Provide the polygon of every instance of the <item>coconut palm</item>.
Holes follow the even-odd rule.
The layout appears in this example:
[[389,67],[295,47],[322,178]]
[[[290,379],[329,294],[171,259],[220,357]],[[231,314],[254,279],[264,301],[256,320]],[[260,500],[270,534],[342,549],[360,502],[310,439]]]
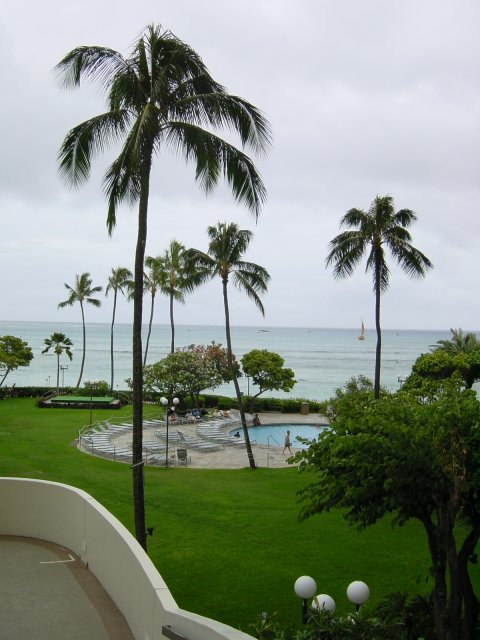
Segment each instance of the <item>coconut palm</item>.
[[64,352],[71,362],[73,356],[71,350],[73,344],[71,340],[62,333],[58,332],[54,332],[50,337],[44,339],[45,348],[42,352],[42,354],[49,352],[51,348],[57,357],[57,384],[56,382],[57,395],[59,392],[59,383],[60,361],[60,357]]
[[105,290],[105,295],[108,296],[109,292],[113,291],[113,305],[110,340],[111,345],[111,374],[110,391],[113,392],[114,378],[114,329],[117,301],[118,294],[127,295],[131,281],[132,283],[133,274],[127,268],[119,267],[116,269],[112,268],[112,272],[108,280],[107,286]]
[[474,351],[480,350],[480,342],[474,332],[468,332],[464,333],[462,329],[451,329],[450,330],[452,336],[450,340],[444,339],[438,340],[436,344],[431,346],[432,350],[435,351],[441,350],[451,355],[456,355],[460,353],[470,353]]
[[269,143],[270,135],[267,120],[255,107],[241,98],[231,95],[211,77],[205,65],[196,52],[171,33],[151,24],[136,41],[129,59],[106,47],[86,46],[77,48],[66,55],[56,68],[66,88],[78,87],[82,78],[95,79],[108,94],[108,111],[74,127],[67,135],[59,152],[60,170],[72,185],[79,185],[88,179],[93,158],[110,144],[114,146],[121,142],[121,151],[105,175],[105,190],[108,201],[107,226],[110,234],[115,226],[117,207],[124,202],[138,203],[138,227],[134,275],[133,365],[132,385],[133,389],[133,487],[136,537],[141,545],[146,548],[142,454],[143,384],[142,359],[142,312],[144,259],[147,236],[147,220],[151,172],[154,156],[164,149],[171,150],[196,164],[196,179],[207,193],[214,188],[222,176],[226,178],[236,200],[242,202],[257,216],[267,193],[251,159],[243,152],[217,135],[216,131],[238,132],[242,145],[256,151],[263,151]]
[[144,272],[144,279],[143,284],[144,288],[144,292],[149,294],[150,298],[150,313],[147,336],[144,354],[143,365],[144,367],[146,364],[154,313],[155,301],[156,295],[159,291],[161,287],[162,269],[162,258],[147,256],[145,259],[145,265],[149,270],[148,272]]
[[174,301],[185,304],[185,294],[192,292],[201,282],[201,274],[191,267],[188,252],[184,245],[172,238],[168,248],[161,257],[160,270],[160,289],[163,294],[169,296],[169,311],[171,331],[171,353],[174,353],[175,348]]
[[389,288],[390,272],[386,259],[387,248],[405,273],[410,277],[424,277],[427,269],[433,266],[429,259],[411,244],[411,235],[407,229],[417,218],[412,210],[403,209],[395,213],[394,209],[393,196],[377,196],[372,203],[368,212],[355,208],[348,211],[341,219],[340,226],[355,227],[337,235],[329,244],[330,251],[326,259],[326,266],[333,265],[334,278],[343,278],[351,276],[355,267],[368,251],[366,270],[372,272],[375,297],[375,317],[377,337],[374,386],[374,397],[378,399],[380,392],[381,343],[380,310],[381,295]]
[[242,422],[243,430],[250,467],[255,470],[255,463],[251,447],[237,375],[237,369],[234,365],[231,338],[229,305],[228,296],[228,284],[230,279],[235,287],[252,299],[264,316],[264,307],[258,295],[267,291],[267,283],[271,279],[266,269],[254,263],[244,261],[243,256],[246,251],[253,236],[252,231],[239,229],[238,225],[224,222],[207,228],[207,232],[210,240],[207,254],[194,249],[190,250],[189,254],[193,264],[204,280],[220,277],[222,285],[224,308],[228,363],[234,385]]
[[102,286],[92,287],[92,281],[88,272],[86,272],[80,275],[76,274],[75,278],[75,282],[73,286],[63,283],[69,294],[67,300],[58,304],[58,308],[63,308],[66,306],[72,306],[77,302],[80,304],[82,320],[82,329],[83,341],[82,358],[80,372],[76,387],[79,388],[83,374],[84,365],[86,350],[86,331],[85,326],[84,303],[90,304],[96,307],[100,307],[101,303],[94,295],[102,291]]

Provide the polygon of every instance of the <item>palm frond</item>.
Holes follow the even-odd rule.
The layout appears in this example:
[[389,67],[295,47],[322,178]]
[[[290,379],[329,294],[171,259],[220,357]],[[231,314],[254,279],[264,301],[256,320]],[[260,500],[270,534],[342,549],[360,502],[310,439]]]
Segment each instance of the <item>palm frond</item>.
[[96,46],[81,46],[71,51],[55,66],[54,70],[60,82],[61,86],[67,89],[79,86],[82,76],[95,81],[99,81],[102,87],[108,87],[117,73],[121,71],[125,68],[126,62],[121,54],[109,48]]

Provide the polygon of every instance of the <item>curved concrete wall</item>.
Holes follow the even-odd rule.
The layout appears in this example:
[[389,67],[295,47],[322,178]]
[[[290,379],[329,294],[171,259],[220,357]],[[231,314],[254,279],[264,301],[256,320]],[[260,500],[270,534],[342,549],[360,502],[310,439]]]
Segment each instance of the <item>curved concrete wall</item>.
[[136,640],[162,640],[162,625],[169,625],[178,633],[191,640],[251,640],[251,636],[215,621],[180,609],[177,605],[161,576],[136,540],[118,520],[87,493],[65,484],[19,478],[0,478],[0,534],[32,537],[57,543],[75,552],[102,584],[124,616]]

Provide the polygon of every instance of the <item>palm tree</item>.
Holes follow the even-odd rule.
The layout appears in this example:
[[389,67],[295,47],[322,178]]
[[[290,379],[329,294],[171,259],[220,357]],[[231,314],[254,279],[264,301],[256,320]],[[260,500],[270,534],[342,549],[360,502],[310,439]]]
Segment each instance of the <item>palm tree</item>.
[[110,391],[113,392],[114,378],[114,329],[118,292],[125,296],[133,277],[131,271],[123,267],[119,267],[115,269],[112,268],[112,272],[108,280],[107,286],[105,290],[106,297],[110,291],[113,291],[114,298],[113,301],[113,305],[110,340],[111,344],[111,374]]
[[161,257],[155,257],[147,256],[145,259],[145,265],[149,270],[148,272],[144,272],[144,291],[150,295],[150,313],[147,336],[143,361],[143,366],[146,365],[148,351],[153,319],[156,294],[157,294],[161,287],[162,259]]
[[393,196],[382,196],[377,196],[372,203],[368,212],[355,208],[348,211],[341,220],[340,226],[348,226],[356,228],[341,233],[330,242],[326,265],[334,265],[334,278],[343,278],[351,276],[356,266],[368,251],[366,270],[372,272],[375,297],[375,317],[377,337],[374,388],[374,397],[378,399],[380,392],[381,343],[380,306],[381,295],[389,288],[390,272],[386,261],[385,248],[389,249],[392,255],[405,273],[410,277],[424,277],[427,269],[433,266],[429,259],[411,244],[411,236],[407,229],[417,218],[413,211],[406,208],[394,213]]
[[192,248],[189,253],[192,262],[204,280],[220,276],[222,284],[224,306],[228,364],[235,389],[240,412],[249,463],[252,469],[256,469],[248,432],[240,389],[238,384],[237,371],[234,363],[231,340],[230,319],[228,296],[228,283],[230,278],[236,288],[243,292],[252,299],[263,315],[265,310],[258,294],[267,292],[267,283],[271,279],[265,268],[242,259],[253,236],[252,232],[248,230],[242,230],[234,223],[228,224],[224,222],[207,228],[207,232],[210,239],[208,255]]
[[185,294],[192,292],[201,282],[201,275],[194,269],[192,269],[189,259],[189,254],[185,246],[174,239],[172,239],[168,248],[161,257],[160,270],[160,289],[163,294],[169,296],[169,309],[171,332],[171,353],[175,352],[175,334],[174,315],[173,311],[174,307],[174,301],[185,304]]
[[480,350],[480,342],[475,333],[471,332],[464,333],[462,329],[451,329],[450,330],[452,336],[450,340],[444,339],[438,340],[436,344],[431,346],[433,351],[437,351],[439,350],[444,351],[450,355],[456,355],[460,353],[471,353],[474,351]]
[[117,208],[122,202],[138,203],[138,227],[134,274],[133,369],[132,373],[133,429],[133,485],[135,529],[137,540],[146,549],[142,448],[143,392],[142,347],[142,317],[143,277],[151,171],[154,156],[166,147],[196,163],[196,179],[205,191],[210,193],[223,175],[227,180],[236,200],[245,204],[257,216],[266,197],[266,190],[251,159],[243,152],[217,135],[216,131],[238,132],[242,145],[257,151],[264,151],[270,140],[269,126],[263,114],[242,98],[231,95],[211,77],[204,63],[195,51],[171,33],[151,24],[135,42],[131,56],[127,58],[109,48],[94,46],[79,47],[67,54],[56,67],[65,87],[78,87],[82,78],[95,79],[108,94],[108,111],[75,127],[67,134],[59,153],[60,171],[74,187],[88,180],[93,158],[110,144],[123,143],[119,154],[105,174],[105,190],[108,201],[107,227],[111,234],[116,223]]
[[63,308],[66,306],[72,306],[77,302],[80,304],[82,319],[83,348],[80,372],[76,386],[77,390],[80,385],[83,374],[84,365],[86,350],[86,332],[85,325],[84,302],[100,308],[101,303],[98,299],[94,298],[94,294],[101,292],[103,288],[100,286],[92,287],[92,281],[88,272],[86,272],[80,275],[76,274],[75,278],[75,282],[73,286],[63,283],[69,294],[67,300],[58,304],[58,308]]
[[55,332],[50,337],[44,339],[45,348],[42,352],[42,354],[47,353],[51,348],[57,357],[57,381],[56,386],[58,395],[59,392],[59,383],[60,361],[60,357],[64,352],[71,362],[73,356],[72,355],[71,348],[73,344],[70,339],[60,332]]

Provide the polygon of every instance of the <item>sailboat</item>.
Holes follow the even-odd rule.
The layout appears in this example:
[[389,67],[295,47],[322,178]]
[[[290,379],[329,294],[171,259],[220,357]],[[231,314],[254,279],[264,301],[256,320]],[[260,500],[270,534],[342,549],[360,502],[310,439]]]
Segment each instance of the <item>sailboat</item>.
[[365,340],[365,329],[363,320],[362,319],[361,328],[361,333],[358,337],[358,340],[362,340],[361,341]]

